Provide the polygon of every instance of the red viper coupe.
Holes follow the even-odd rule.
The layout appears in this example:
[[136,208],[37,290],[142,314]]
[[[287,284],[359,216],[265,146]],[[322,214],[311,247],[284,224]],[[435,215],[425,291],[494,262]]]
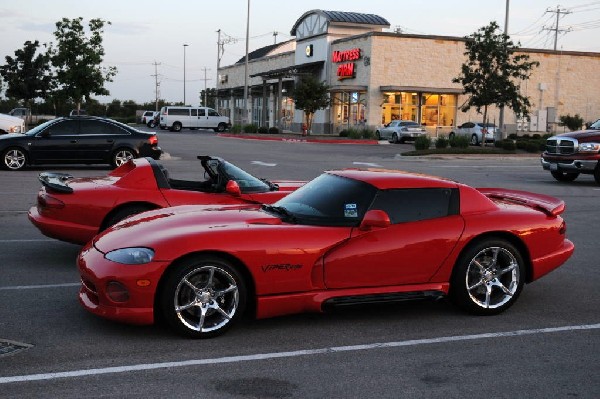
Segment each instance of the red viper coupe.
[[37,197],[37,205],[31,208],[28,215],[31,222],[46,236],[78,244],[84,244],[101,231],[127,217],[144,211],[172,206],[188,204],[208,205],[263,203],[273,203],[305,183],[297,181],[282,181],[272,182],[254,177],[236,166],[217,157],[198,156],[203,167],[204,181],[192,181],[171,179],[164,167],[151,158],[133,159],[116,169],[106,176],[86,178],[78,178],[62,173],[41,173],[39,178],[43,185]]
[[259,318],[311,311],[321,311],[328,305],[341,305],[447,296],[460,307],[475,314],[490,315],[504,311],[516,301],[525,283],[534,281],[563,264],[572,254],[575,245],[565,237],[566,225],[560,215],[565,209],[564,201],[545,195],[497,188],[474,188],[445,179],[396,171],[347,169],[327,172],[272,205],[206,207],[184,206],[145,212],[122,221],[96,237],[82,249],[77,261],[82,283],[79,298],[84,308],[99,316],[128,323],[149,324],[161,319],[181,334],[193,337],[209,337],[223,333],[247,310]]

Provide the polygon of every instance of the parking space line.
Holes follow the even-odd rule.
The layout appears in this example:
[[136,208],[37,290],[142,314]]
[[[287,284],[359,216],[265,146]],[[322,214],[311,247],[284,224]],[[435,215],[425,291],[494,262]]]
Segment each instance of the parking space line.
[[304,349],[293,351],[222,357],[209,359],[202,359],[173,362],[153,363],[90,369],[77,370],[61,372],[21,375],[0,377],[0,384],[46,380],[54,380],[64,378],[71,378],[95,375],[111,374],[181,367],[235,363],[282,358],[287,358],[344,352],[348,352],[400,347],[408,347],[422,345],[446,343],[462,341],[488,339],[565,332],[600,329],[600,323],[587,325],[576,325],[560,327],[534,329],[456,336],[452,336],[424,339],[377,343],[313,349]]
[[65,287],[81,286],[81,283],[63,283],[61,284],[57,284],[35,285],[12,286],[0,286],[0,291],[7,290],[15,290],[36,289],[56,288]]

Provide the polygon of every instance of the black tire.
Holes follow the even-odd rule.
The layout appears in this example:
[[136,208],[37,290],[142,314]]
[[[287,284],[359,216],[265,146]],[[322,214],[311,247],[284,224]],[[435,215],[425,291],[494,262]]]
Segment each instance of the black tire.
[[17,147],[11,147],[2,152],[2,169],[13,171],[21,170],[24,169],[28,162],[28,158],[27,153],[24,149]]
[[471,137],[471,139],[470,144],[475,146],[479,145],[479,140],[476,134],[473,134]]
[[247,303],[247,292],[245,283],[239,272],[230,264],[226,261],[217,257],[195,256],[182,261],[170,270],[159,294],[157,306],[160,312],[160,320],[164,320],[173,330],[182,335],[192,338],[209,338],[222,334],[242,317]]
[[450,290],[450,298],[457,306],[470,313],[480,315],[492,315],[500,313],[512,306],[520,294],[524,284],[526,265],[520,252],[508,241],[498,238],[489,238],[472,243],[459,257],[452,274]]
[[219,123],[219,125],[213,130],[216,132],[224,132],[226,129],[226,124],[224,123]]
[[137,158],[135,152],[128,148],[120,148],[115,150],[111,156],[110,163],[113,168],[116,168],[122,165],[131,159]]
[[130,205],[120,209],[109,216],[105,220],[102,226],[100,232],[114,225],[127,217],[153,209],[156,209],[149,206],[141,205]]
[[155,128],[156,126],[156,122],[153,120],[152,120],[147,123],[147,127],[151,128]]
[[594,176],[593,174],[596,183],[599,185],[600,185],[600,162],[599,162],[596,167],[594,171]]
[[570,182],[575,180],[579,175],[579,173],[575,172],[571,173],[567,172],[555,171],[551,171],[551,175],[558,181],[563,182]]
[[180,132],[182,129],[182,124],[180,122],[177,122],[173,123],[171,130],[175,132]]
[[399,143],[398,137],[397,133],[393,133],[391,138],[390,142],[395,144],[398,143]]

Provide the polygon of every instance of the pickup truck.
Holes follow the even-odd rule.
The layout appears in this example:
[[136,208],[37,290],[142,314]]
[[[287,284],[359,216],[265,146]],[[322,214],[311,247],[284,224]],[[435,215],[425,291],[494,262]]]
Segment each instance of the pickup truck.
[[597,184],[600,185],[600,119],[595,122],[586,130],[569,132],[553,136],[547,139],[546,148],[541,157],[541,163],[544,170],[549,170],[552,176],[557,180],[563,182],[567,182],[575,180],[581,174],[588,174],[593,176]]
[[20,118],[26,121],[27,124],[32,125],[38,124],[40,122],[54,119],[57,117],[53,115],[32,115],[31,109],[22,107],[24,108],[15,108],[10,111],[9,115]]
[[24,133],[26,129],[25,128],[25,124],[23,119],[22,119],[5,114],[0,114],[0,134],[20,133]]

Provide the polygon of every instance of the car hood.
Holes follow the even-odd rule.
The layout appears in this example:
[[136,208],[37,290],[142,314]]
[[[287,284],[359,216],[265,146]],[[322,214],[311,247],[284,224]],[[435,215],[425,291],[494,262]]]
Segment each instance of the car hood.
[[596,130],[586,130],[584,131],[577,131],[564,133],[556,135],[556,137],[565,137],[577,139],[580,143],[592,141],[596,141],[600,140],[600,131]]
[[237,205],[220,206],[208,205],[186,205],[155,210],[142,213],[126,219],[113,226],[94,238],[94,246],[103,253],[119,248],[134,246],[150,246],[169,237],[185,237],[191,234],[237,229],[247,229],[254,225],[280,225],[284,223],[278,218],[260,210],[260,205]]

